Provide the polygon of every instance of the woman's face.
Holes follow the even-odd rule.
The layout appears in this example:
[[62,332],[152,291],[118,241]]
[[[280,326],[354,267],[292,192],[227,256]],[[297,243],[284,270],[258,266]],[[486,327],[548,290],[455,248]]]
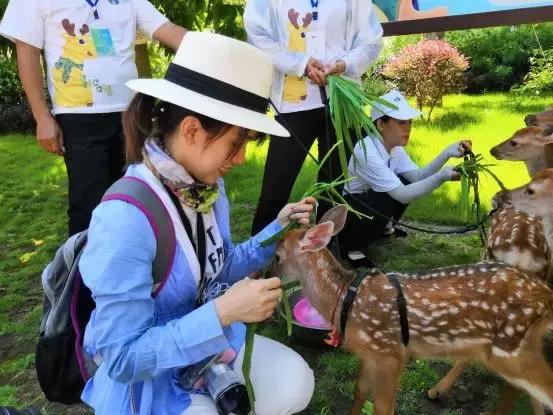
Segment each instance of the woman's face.
[[400,120],[393,118],[386,121],[379,120],[377,124],[379,130],[387,146],[391,149],[397,146],[406,146],[409,141],[412,125],[412,120]]
[[189,116],[182,121],[176,134],[167,142],[167,148],[172,158],[185,168],[187,172],[200,182],[209,185],[215,184],[219,178],[223,177],[230,169],[245,162],[246,145],[249,140],[244,140],[243,128],[233,126],[213,138],[205,131],[197,118]]

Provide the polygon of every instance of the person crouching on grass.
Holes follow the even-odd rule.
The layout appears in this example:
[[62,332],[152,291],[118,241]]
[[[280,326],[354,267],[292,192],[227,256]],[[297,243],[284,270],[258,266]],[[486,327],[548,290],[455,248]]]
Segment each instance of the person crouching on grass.
[[[96,307],[86,328],[84,346],[89,356],[102,356],[102,363],[86,385],[81,398],[99,415],[127,414],[178,415],[218,415],[216,404],[210,396],[196,390],[186,390],[181,381],[187,368],[223,351],[231,352],[236,356],[231,365],[237,377],[243,379],[242,362],[244,357],[245,323],[263,321],[273,313],[282,294],[280,279],[253,280],[245,277],[265,266],[274,255],[275,245],[261,246],[261,242],[268,239],[294,219],[307,225],[315,200],[309,199],[285,206],[270,224],[246,242],[234,246],[230,233],[230,208],[222,178],[231,169],[244,163],[247,141],[257,140],[255,132],[287,137],[288,132],[267,114],[273,67],[269,56],[244,42],[214,34],[190,32],[184,38],[164,79],[143,79],[130,81],[126,84],[137,93],[124,117],[128,169],[126,175],[145,182],[152,188],[166,207],[176,232],[177,250],[169,276],[156,297],[152,297],[152,270],[156,249],[156,239],[145,215],[133,205],[120,201],[103,202],[93,213],[86,246],[79,264],[81,274],[95,301]],[[253,347],[251,378],[256,398],[256,412],[260,415],[292,414],[302,410],[308,405],[315,387],[312,370],[297,353],[278,342],[256,335]],[[191,224],[187,231],[182,223]]]
[[[372,118],[381,136],[369,135],[355,146],[354,155],[349,161],[348,172],[352,180],[347,183],[344,190],[345,199],[355,209],[373,218],[372,220],[349,214],[344,230],[339,234],[340,247],[342,256],[356,266],[364,265],[372,266],[367,256],[367,247],[382,237],[395,234],[402,237],[405,232],[394,228],[393,223],[401,218],[409,203],[430,193],[447,181],[460,180],[460,175],[450,166],[445,165],[450,158],[462,158],[471,147],[471,141],[455,142],[447,147],[427,166],[420,168],[415,164],[405,150],[410,138],[413,119],[422,113],[410,106],[405,97],[396,89],[380,97],[397,107],[396,109],[381,105],[375,106],[372,111]],[[384,217],[374,213],[371,209],[380,212]]]

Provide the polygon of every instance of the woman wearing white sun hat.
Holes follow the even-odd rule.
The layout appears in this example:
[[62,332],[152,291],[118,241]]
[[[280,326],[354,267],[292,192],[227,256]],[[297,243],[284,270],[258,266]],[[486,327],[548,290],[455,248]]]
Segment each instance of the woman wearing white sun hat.
[[[375,106],[372,111],[372,118],[382,138],[374,136],[368,136],[354,148],[354,155],[349,162],[348,171],[352,179],[345,187],[345,198],[355,208],[374,218],[372,220],[360,218],[354,215],[349,215],[346,225],[339,237],[344,254],[348,253],[350,260],[364,261],[366,248],[372,243],[383,236],[398,232],[388,218],[396,221],[400,219],[409,203],[430,193],[446,181],[459,179],[459,174],[453,170],[453,166],[445,166],[446,162],[453,157],[463,157],[471,147],[470,141],[462,141],[451,144],[438,155],[433,161],[423,168],[419,168],[411,159],[404,148],[409,141],[413,119],[422,113],[413,108],[398,90],[394,90],[380,97],[397,107]],[[383,214],[384,218],[367,209],[366,205]]]
[[[156,238],[145,215],[133,205],[120,201],[103,202],[94,212],[80,266],[83,281],[91,290],[96,306],[85,333],[84,347],[89,356],[101,356],[101,365],[86,385],[81,398],[99,414],[161,414],[204,415],[217,414],[215,403],[208,395],[185,391],[180,381],[185,368],[221,352],[236,356],[232,367],[240,379],[246,322],[262,321],[272,314],[282,293],[279,279],[257,280],[244,279],[247,275],[263,267],[273,255],[274,246],[261,247],[260,242],[267,239],[292,220],[307,223],[314,201],[310,199],[286,206],[272,223],[245,243],[233,245],[230,238],[229,204],[221,178],[229,169],[244,162],[246,142],[255,139],[254,131],[281,136],[289,134],[282,126],[266,115],[273,68],[269,57],[246,43],[210,33],[189,33],[184,39],[164,79],[146,79],[130,81],[127,86],[138,92],[124,117],[128,168],[127,175],[146,182],[165,205],[175,229],[177,248],[171,271],[158,295],[152,298],[152,266],[156,248]],[[251,377],[256,397],[257,414],[292,414],[304,409],[310,401],[314,385],[313,372],[297,353],[274,341],[256,335],[252,362]],[[183,222],[198,224],[196,230],[185,230]]]

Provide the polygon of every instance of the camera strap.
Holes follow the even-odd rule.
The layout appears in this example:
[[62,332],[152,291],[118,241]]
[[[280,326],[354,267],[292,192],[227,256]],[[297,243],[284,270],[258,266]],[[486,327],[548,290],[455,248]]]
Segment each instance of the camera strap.
[[[193,247],[200,265],[200,281],[198,285],[198,294],[200,294],[204,287],[205,281],[206,253],[206,237],[203,216],[200,212],[197,212],[196,218],[196,240],[194,237],[191,224],[183,209],[181,204],[176,195],[166,186],[164,186],[178,212],[186,232]],[[196,297],[200,298],[201,294]]]

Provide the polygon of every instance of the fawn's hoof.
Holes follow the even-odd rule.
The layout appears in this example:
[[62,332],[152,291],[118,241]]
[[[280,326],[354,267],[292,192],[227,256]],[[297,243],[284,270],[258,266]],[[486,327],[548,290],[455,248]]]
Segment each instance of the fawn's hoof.
[[431,388],[427,393],[429,399],[434,400],[438,399],[440,397],[440,393],[438,388]]

